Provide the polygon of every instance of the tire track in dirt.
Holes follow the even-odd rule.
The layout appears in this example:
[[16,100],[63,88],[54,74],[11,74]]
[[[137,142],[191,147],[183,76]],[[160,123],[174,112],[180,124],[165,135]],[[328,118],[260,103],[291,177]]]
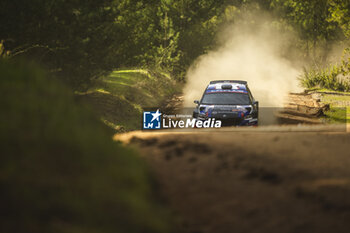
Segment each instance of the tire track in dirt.
[[143,133],[137,132],[115,137],[137,148],[141,152],[142,156],[150,165],[158,183],[160,191],[174,212],[174,218],[178,220],[178,225],[181,232],[200,232],[205,233],[236,232],[240,233],[261,232],[275,233],[288,232],[328,232],[347,232],[350,227],[350,176],[350,157],[348,153],[350,146],[350,135],[344,132],[331,133],[321,132],[288,132],[240,131],[231,130],[222,132],[154,133]]

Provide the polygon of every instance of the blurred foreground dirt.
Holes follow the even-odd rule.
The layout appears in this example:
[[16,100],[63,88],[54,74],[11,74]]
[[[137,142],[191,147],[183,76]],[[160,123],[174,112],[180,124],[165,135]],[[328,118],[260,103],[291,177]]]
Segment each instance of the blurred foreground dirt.
[[334,233],[350,233],[350,134],[343,130],[331,132],[327,129],[320,127],[312,129],[300,127],[268,129],[270,128],[241,129],[227,128],[220,131],[208,131],[198,130],[187,132],[134,132],[116,135],[115,139],[136,146],[154,171],[161,192],[179,220],[180,229],[184,232],[219,233],[229,232],[238,233]]

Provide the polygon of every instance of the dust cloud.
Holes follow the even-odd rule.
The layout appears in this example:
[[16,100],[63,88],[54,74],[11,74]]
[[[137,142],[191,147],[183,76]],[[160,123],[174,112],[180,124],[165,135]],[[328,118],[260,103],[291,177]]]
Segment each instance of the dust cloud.
[[259,101],[260,106],[267,107],[279,107],[283,105],[285,96],[290,92],[300,91],[299,83],[297,78],[302,69],[294,66],[292,61],[288,60],[288,53],[293,51],[293,36],[288,33],[279,31],[272,21],[268,19],[262,19],[257,17],[254,19],[250,18],[237,21],[232,25],[227,26],[218,37],[219,44],[218,48],[198,58],[190,68],[187,73],[187,83],[184,90],[184,103],[186,107],[190,107],[194,105],[192,101],[200,99],[203,92],[211,80],[246,80],[252,92],[255,99]]

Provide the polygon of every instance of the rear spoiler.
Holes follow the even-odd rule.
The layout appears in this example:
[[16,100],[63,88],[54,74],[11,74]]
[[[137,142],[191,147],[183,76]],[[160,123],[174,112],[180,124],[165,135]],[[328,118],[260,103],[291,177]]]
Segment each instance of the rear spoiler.
[[210,81],[210,84],[225,83],[234,83],[243,84],[247,85],[247,81],[239,80],[213,80],[215,81]]

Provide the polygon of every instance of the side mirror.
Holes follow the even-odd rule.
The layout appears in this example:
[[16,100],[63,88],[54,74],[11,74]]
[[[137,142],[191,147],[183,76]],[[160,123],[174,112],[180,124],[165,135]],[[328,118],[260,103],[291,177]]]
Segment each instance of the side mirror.
[[260,108],[259,107],[259,102],[257,101],[253,101],[253,104],[256,109]]
[[194,100],[194,103],[198,105],[199,105],[199,101],[198,100]]
[[253,101],[254,110],[256,110],[254,112],[256,113],[254,114],[257,119],[259,115],[259,102],[257,101]]

